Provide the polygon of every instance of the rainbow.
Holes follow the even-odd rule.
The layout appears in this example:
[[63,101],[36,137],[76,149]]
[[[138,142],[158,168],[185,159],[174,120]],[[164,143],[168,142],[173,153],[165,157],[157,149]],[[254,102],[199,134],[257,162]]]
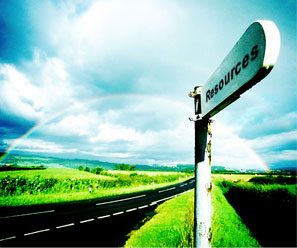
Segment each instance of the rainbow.
[[[163,99],[169,102],[174,102],[178,104],[182,104],[184,108],[185,107],[189,109],[189,114],[191,113],[192,109],[187,105],[179,101],[174,99],[156,95],[140,94],[109,94],[111,95],[98,96],[79,103],[74,104],[59,111],[53,114],[49,115],[40,121],[26,132],[12,142],[6,150],[0,157],[0,163],[25,139],[33,133],[42,126],[51,121],[57,118],[63,114],[67,112],[75,109],[84,105],[90,104],[100,100],[108,99],[112,98],[129,97],[143,97],[157,99]],[[224,130],[226,127],[232,136],[236,137],[236,142],[238,142],[245,146],[251,156],[255,161],[258,164],[266,171],[270,171],[267,165],[262,158],[258,155],[256,151],[254,151],[246,141],[240,138],[235,134],[233,130],[228,127],[224,126]]]
[[[42,126],[51,121],[57,118],[63,114],[67,112],[88,104],[94,103],[100,100],[125,97],[143,97],[157,99],[164,99],[165,101],[174,102],[179,104],[183,104],[184,106],[188,107],[188,106],[174,99],[160,95],[140,94],[124,93],[122,94],[108,94],[103,96],[99,96],[83,101],[84,102],[75,103],[71,106],[65,108],[53,114],[49,115],[40,121],[26,132],[12,142],[10,145],[2,155],[0,155],[0,162],[1,162],[25,139],[33,133]],[[189,112],[191,110],[189,107]]]

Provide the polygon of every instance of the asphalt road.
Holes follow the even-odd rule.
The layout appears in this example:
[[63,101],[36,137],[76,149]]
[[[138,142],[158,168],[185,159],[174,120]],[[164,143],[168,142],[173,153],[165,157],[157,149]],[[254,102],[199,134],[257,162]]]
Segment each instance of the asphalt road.
[[0,247],[9,246],[36,246],[40,247],[51,246],[98,246],[102,247],[111,246],[123,246],[129,233],[148,218],[150,218],[155,214],[154,209],[161,203],[194,188],[194,179],[192,178],[186,181],[166,187],[153,190],[117,196],[116,197],[87,200],[67,203],[53,204],[49,204],[37,206],[11,207],[0,209]]

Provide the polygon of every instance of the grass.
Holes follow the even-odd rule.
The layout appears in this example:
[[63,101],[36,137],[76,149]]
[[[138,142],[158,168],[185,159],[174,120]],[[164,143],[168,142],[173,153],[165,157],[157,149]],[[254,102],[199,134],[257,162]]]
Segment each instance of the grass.
[[[139,230],[133,231],[130,236],[125,245],[125,247],[193,247],[194,199],[193,191],[170,200],[159,206],[156,210],[156,215],[142,226]],[[258,247],[260,246],[257,240],[253,237],[251,233],[233,208],[228,202],[225,197],[222,190],[216,185],[218,181],[217,177],[213,177],[214,186],[212,192],[212,247]],[[245,176],[244,178],[248,180]]]
[[226,198],[235,210],[240,216],[242,220],[251,231],[255,237],[262,246],[293,247],[297,246],[296,239],[296,185],[294,177],[272,176],[267,176],[265,177],[261,177],[253,178],[247,182],[237,181],[239,182],[221,181],[217,184],[219,184]]
[[131,233],[128,241],[126,242],[125,247],[173,247],[188,246],[184,243],[188,240],[187,235],[184,230],[188,228],[189,223],[187,218],[187,214],[185,214],[189,212],[189,206],[193,204],[193,191],[182,195],[176,198],[172,199],[157,207],[156,211],[156,215],[149,221],[144,224],[140,229]]
[[[121,194],[137,192],[166,186],[179,181],[179,178],[186,179],[186,175],[174,173],[172,174],[158,172],[158,174],[148,172],[148,176],[145,172],[140,172],[120,173],[116,171],[118,173],[113,174],[103,171],[106,175],[98,175],[88,172],[71,169],[58,169],[50,168],[45,170],[13,171],[0,172],[0,206],[15,206],[39,204],[65,202],[107,197]],[[89,185],[92,185],[92,194],[88,192]],[[154,186],[152,183],[154,180]]]
[[85,200],[99,198],[109,197],[118,195],[138,192],[147,190],[156,189],[170,185],[171,183],[165,183],[163,184],[159,184],[154,187],[151,185],[132,187],[113,188],[100,190],[93,190],[91,194],[87,190],[78,192],[71,192],[63,193],[59,192],[57,193],[43,194],[30,195],[6,196],[0,196],[0,207],[31,205],[43,204],[52,203],[58,203],[74,201]]
[[0,180],[8,175],[11,177],[15,177],[19,176],[20,177],[33,178],[37,176],[39,176],[43,178],[54,178],[60,180],[64,180],[69,178],[78,179],[111,179],[111,177],[99,175],[94,174],[83,171],[80,171],[76,169],[54,168],[48,168],[45,170],[33,170],[27,171],[23,170],[4,172],[6,171],[0,172]]
[[212,246],[215,247],[258,247],[260,246],[258,242],[252,235],[248,228],[243,224],[240,217],[226,199],[221,189],[217,185],[218,181],[214,179],[213,182],[214,186],[212,192]]

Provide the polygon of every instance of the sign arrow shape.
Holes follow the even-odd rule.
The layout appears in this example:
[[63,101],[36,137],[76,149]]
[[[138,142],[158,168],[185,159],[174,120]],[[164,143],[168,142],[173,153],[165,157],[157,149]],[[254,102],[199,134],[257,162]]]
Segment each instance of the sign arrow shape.
[[272,69],[277,59],[280,48],[280,35],[277,27],[272,21],[264,20],[259,20],[251,24],[220,65],[202,88],[201,99],[201,118],[209,118],[217,113],[240,97],[240,95],[267,76]]

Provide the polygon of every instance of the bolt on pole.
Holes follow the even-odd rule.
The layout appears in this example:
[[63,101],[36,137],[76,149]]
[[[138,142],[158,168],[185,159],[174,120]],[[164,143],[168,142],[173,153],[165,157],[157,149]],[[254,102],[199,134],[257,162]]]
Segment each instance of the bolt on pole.
[[195,124],[195,177],[196,181],[195,186],[194,213],[194,247],[211,247],[211,191],[212,187],[211,180],[211,140],[212,136],[211,131],[211,120],[199,118],[199,114],[201,113],[200,97],[201,91],[201,87],[195,87],[194,92],[190,92],[189,96],[194,98],[195,113],[195,117],[190,118]]

